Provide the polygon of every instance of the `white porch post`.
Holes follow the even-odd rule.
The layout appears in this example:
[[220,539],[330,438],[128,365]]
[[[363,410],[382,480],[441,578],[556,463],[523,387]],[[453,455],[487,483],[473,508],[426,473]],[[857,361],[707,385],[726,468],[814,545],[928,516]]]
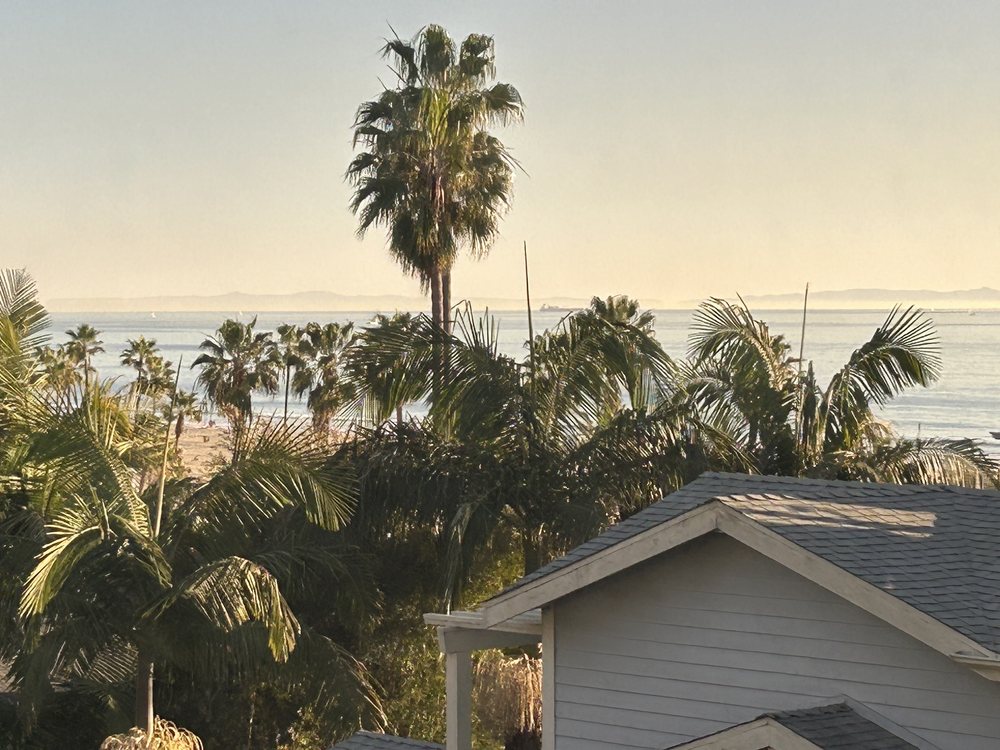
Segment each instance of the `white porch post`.
[[536,610],[505,620],[500,628],[483,628],[481,614],[477,612],[428,613],[423,616],[426,623],[436,627],[440,649],[445,656],[446,678],[446,750],[472,750],[472,652],[489,648],[503,648],[540,643],[542,633],[542,614]]
[[469,652],[447,652],[446,656],[446,750],[471,750],[472,744],[471,722],[472,680],[472,671],[471,656]]

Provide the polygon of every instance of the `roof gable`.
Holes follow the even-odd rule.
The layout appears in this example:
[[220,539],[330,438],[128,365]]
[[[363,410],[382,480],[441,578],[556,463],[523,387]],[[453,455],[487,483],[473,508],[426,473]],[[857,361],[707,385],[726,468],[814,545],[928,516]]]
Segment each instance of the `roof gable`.
[[756,719],[701,738],[674,746],[668,750],[873,750],[931,750],[931,746],[922,740],[920,746],[911,743],[866,711],[864,715],[846,702],[816,707],[764,714]]
[[847,702],[819,707],[772,713],[770,718],[823,750],[917,750],[916,746],[903,739],[880,724],[858,713]]
[[[568,587],[550,585],[559,578],[569,579],[569,588],[579,588],[714,530],[729,534],[949,655],[965,652],[986,660],[988,668],[996,669],[994,655],[1000,640],[1000,492],[920,485],[908,486],[709,473],[526,577],[482,606],[486,626],[557,599]],[[866,607],[858,597],[871,599]]]

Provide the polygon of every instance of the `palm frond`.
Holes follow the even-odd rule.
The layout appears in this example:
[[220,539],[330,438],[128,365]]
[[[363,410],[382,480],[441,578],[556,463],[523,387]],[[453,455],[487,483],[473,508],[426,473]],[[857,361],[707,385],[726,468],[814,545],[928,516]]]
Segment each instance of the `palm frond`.
[[149,611],[157,616],[180,601],[191,603],[211,626],[229,634],[243,626],[252,623],[260,624],[266,629],[268,649],[276,661],[285,661],[294,648],[299,631],[299,624],[281,592],[276,579],[265,567],[244,558],[229,557],[207,563],[190,575],[178,582],[171,593]]
[[845,366],[833,376],[818,407],[817,428],[824,430],[824,443],[833,449],[847,445],[874,406],[881,406],[907,388],[915,385],[928,386],[936,380],[940,372],[940,344],[931,320],[913,306],[904,310],[896,306],[868,342],[853,352]]

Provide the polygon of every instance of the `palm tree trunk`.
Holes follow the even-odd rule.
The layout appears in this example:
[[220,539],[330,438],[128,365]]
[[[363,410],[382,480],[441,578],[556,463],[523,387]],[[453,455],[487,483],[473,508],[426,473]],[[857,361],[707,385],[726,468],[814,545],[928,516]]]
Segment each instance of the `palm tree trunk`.
[[[443,331],[442,298],[442,273],[436,268],[431,275],[431,292],[432,322],[436,333]],[[433,382],[432,390],[435,395],[439,392],[442,373],[443,358],[440,346],[435,337],[433,356]]]
[[453,325],[452,317],[451,294],[451,268],[442,271],[442,326],[445,333],[451,334]]
[[287,423],[288,409],[290,378],[290,372],[291,366],[286,363],[285,372],[285,382],[284,405],[284,410],[283,421]]
[[522,549],[524,566],[523,571],[524,575],[528,575],[541,567],[541,541],[540,536],[537,530],[525,528],[522,533]]
[[147,733],[147,738],[151,739],[151,734],[154,728],[154,706],[153,699],[154,677],[154,668],[152,660],[144,652],[140,647],[138,659],[135,688],[135,726]]
[[431,307],[432,321],[436,329],[442,330],[442,276],[440,271],[436,270],[431,275],[430,279],[431,297]]

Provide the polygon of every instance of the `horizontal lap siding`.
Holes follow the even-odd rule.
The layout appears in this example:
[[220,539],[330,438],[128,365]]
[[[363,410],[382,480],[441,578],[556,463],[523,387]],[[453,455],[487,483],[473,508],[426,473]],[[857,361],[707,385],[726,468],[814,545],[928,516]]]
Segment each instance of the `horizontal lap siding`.
[[555,604],[556,750],[590,750],[594,748],[664,748],[753,718],[767,711],[795,708],[841,694],[849,695],[947,750],[995,750],[1000,747],[1000,685],[989,682],[847,602],[734,541],[716,534],[611,578]]

